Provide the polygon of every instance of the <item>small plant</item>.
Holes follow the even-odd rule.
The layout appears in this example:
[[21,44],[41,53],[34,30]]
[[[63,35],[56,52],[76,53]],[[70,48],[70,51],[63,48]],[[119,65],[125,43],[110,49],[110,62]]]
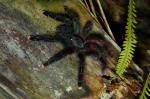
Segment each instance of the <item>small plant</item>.
[[130,62],[132,60],[136,45],[135,47],[135,45],[137,42],[135,34],[135,27],[136,27],[135,25],[137,24],[136,17],[136,12],[135,7],[136,3],[135,5],[135,0],[129,0],[128,11],[127,26],[124,28],[126,28],[125,41],[123,43],[123,49],[120,54],[120,55],[116,69],[116,73],[120,76],[123,74]]
[[150,71],[149,74],[145,83],[143,90],[141,94],[140,99],[147,99],[148,97],[146,96],[149,96],[150,98]]

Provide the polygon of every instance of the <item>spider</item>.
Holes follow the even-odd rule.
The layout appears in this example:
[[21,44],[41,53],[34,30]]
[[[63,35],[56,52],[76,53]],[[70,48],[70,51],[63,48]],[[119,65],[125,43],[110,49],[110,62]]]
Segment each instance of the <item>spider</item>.
[[30,35],[29,38],[30,40],[35,41],[54,42],[61,42],[64,47],[65,48],[60,51],[43,63],[44,66],[47,66],[61,59],[70,54],[75,53],[76,53],[79,59],[79,65],[78,70],[79,68],[78,75],[78,84],[79,88],[81,88],[84,81],[83,78],[84,74],[85,58],[87,55],[96,55],[97,57],[98,58],[104,62],[104,61],[101,56],[104,51],[102,40],[101,41],[102,37],[96,32],[92,32],[93,23],[89,20],[87,21],[83,27],[83,28],[81,31],[80,20],[79,15],[75,11],[71,9],[66,6],[64,6],[64,13],[58,13],[50,11],[44,10],[43,14],[56,20],[61,22],[61,24],[57,26],[55,31],[55,35],[52,36],[52,35],[45,34],[41,35]]

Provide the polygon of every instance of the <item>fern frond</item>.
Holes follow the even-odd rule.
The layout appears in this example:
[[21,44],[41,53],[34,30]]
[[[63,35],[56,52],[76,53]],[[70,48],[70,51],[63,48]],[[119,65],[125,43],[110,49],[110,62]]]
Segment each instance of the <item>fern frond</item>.
[[142,92],[140,96],[140,99],[148,99],[149,96],[150,98],[150,71],[146,81]]
[[135,0],[129,0],[128,11],[127,26],[125,27],[126,29],[125,34],[126,32],[125,37],[125,41],[123,43],[123,49],[120,54],[118,62],[116,69],[116,73],[121,76],[123,74],[130,62],[132,60],[135,49],[136,46],[134,45],[138,42],[136,41],[135,28],[136,26],[135,25],[137,24],[136,17]]

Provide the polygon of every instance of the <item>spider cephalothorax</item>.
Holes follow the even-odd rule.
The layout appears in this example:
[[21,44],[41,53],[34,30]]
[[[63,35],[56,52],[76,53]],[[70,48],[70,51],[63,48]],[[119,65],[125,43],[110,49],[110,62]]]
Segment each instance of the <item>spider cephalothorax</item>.
[[56,20],[61,22],[61,24],[56,27],[55,35],[53,36],[45,34],[43,35],[30,35],[29,39],[35,41],[55,42],[58,41],[62,43],[64,47],[64,49],[59,52],[52,57],[47,60],[49,61],[44,62],[43,65],[46,66],[55,62],[68,55],[74,53],[76,53],[79,58],[79,62],[80,66],[79,65],[78,82],[78,86],[81,87],[83,81],[83,77],[85,61],[85,56],[91,54],[96,55],[100,60],[101,58],[101,56],[104,50],[103,49],[103,44],[101,41],[102,38],[101,37],[99,34],[92,32],[92,27],[93,25],[91,21],[87,21],[83,27],[83,28],[81,31],[80,20],[79,15],[73,10],[68,8],[67,6],[64,6],[64,13],[57,13],[45,10],[43,14],[52,18]]

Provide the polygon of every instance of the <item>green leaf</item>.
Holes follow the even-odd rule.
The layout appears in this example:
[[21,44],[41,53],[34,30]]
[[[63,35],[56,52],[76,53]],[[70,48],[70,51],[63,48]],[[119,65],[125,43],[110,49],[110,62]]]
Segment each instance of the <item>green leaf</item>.
[[122,47],[123,45],[123,49],[120,54],[118,62],[116,69],[116,73],[120,76],[123,74],[130,63],[131,59],[132,60],[136,45],[135,44],[137,43],[136,36],[134,33],[135,33],[136,23],[137,25],[136,16],[137,18],[135,6],[136,6],[135,0],[129,0],[128,11],[127,26],[124,28],[126,29],[125,34],[126,32],[125,37],[125,42],[124,40]]
[[140,99],[147,99],[149,98],[145,96],[150,96],[150,85],[149,87],[150,83],[150,71],[149,74],[145,83],[144,86],[143,90],[140,96]]

